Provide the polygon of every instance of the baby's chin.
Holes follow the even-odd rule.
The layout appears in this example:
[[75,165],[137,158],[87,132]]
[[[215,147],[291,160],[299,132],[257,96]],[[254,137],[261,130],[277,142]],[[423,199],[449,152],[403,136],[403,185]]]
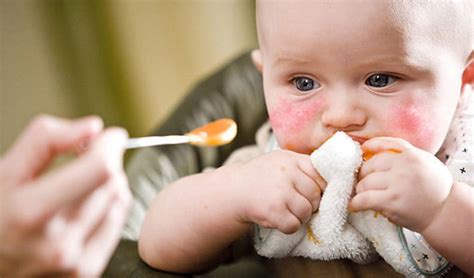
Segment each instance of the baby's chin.
[[287,150],[302,154],[310,155],[316,148],[311,149],[311,150],[307,148],[304,149],[291,146],[286,146],[281,148]]

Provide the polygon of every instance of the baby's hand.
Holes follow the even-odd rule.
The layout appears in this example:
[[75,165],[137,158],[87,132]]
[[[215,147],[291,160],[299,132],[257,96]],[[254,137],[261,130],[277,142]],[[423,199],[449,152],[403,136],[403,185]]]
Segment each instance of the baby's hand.
[[325,188],[326,184],[312,165],[309,156],[285,150],[279,150],[266,154],[241,165],[237,165],[235,169],[238,173],[239,184],[237,188],[238,200],[244,200],[239,207],[239,217],[242,221],[255,223],[267,228],[275,228],[286,234],[295,233],[302,224],[308,221],[312,215],[319,207],[321,192]]
[[441,209],[448,196],[453,180],[449,171],[436,157],[429,153],[413,146],[406,141],[398,138],[380,137],[366,141],[362,146],[364,153],[376,153],[374,157],[364,163],[359,172],[359,181],[356,187],[356,194],[350,203],[351,211],[372,210],[380,212],[394,223],[414,231],[422,233],[430,224]]

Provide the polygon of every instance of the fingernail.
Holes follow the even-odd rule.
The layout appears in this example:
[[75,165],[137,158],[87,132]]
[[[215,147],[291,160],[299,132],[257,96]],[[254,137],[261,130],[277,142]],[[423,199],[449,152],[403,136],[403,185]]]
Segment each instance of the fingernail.
[[112,127],[110,131],[116,139],[117,144],[123,145],[124,148],[127,143],[127,141],[129,137],[128,133],[124,128],[118,127]]
[[93,130],[98,132],[99,131],[103,129],[103,121],[100,117],[96,116],[92,116],[90,122],[91,120],[91,126]]
[[97,116],[86,116],[86,117],[79,119],[79,121],[78,123],[80,127],[88,127],[92,132],[97,133],[101,130],[103,129],[103,122],[101,118]]
[[119,134],[120,132],[120,136],[121,136],[127,139],[129,136],[128,131],[125,129],[121,127],[117,127],[114,129],[116,129]]

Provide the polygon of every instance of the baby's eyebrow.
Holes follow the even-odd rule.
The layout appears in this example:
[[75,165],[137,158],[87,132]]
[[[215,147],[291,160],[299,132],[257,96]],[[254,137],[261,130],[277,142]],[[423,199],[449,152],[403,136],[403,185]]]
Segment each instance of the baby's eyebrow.
[[308,59],[300,58],[302,57],[281,56],[277,56],[277,57],[274,62],[274,65],[283,64],[307,64],[314,63],[314,61]]
[[[406,53],[388,54],[381,54],[372,53],[358,56],[351,60],[344,63],[344,70],[363,71],[372,71],[376,70],[385,71],[392,71],[409,74],[430,74],[430,59],[425,59],[421,56],[410,55]],[[273,60],[272,66],[274,67],[303,66],[301,67],[317,65],[324,68],[327,62],[327,59],[319,57],[319,58],[315,55],[305,58],[300,55],[291,53],[278,53]]]
[[352,66],[358,68],[375,68],[379,67],[396,68],[403,68],[415,72],[421,73],[427,71],[429,67],[428,62],[419,57],[414,57],[407,55],[402,55],[386,56],[380,55],[382,56],[369,56],[363,59],[362,61],[353,63]]

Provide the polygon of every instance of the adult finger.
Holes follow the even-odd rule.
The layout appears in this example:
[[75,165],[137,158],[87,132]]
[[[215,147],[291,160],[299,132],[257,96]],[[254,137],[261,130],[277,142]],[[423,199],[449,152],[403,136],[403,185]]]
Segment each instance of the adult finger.
[[122,187],[127,187],[128,184],[126,180],[125,174],[117,176],[113,179],[109,181],[107,185],[104,185],[105,192],[103,192],[99,200],[91,201],[80,216],[81,227],[82,229],[84,241],[88,241],[99,227],[104,216],[106,216],[111,207],[115,204],[120,202],[124,207],[128,207],[131,198],[123,198]]
[[78,267],[78,273],[75,273],[80,277],[94,277],[99,276],[105,268],[120,238],[120,236],[125,220],[127,214],[128,206],[122,202],[117,200],[99,224],[98,227],[86,243],[82,257]]
[[103,185],[98,188],[93,192],[87,196],[85,200],[79,204],[79,207],[75,209],[74,213],[68,215],[69,221],[74,224],[81,235],[82,240],[84,243],[91,232],[96,226],[108,211],[112,204],[115,197],[115,193],[111,185],[107,184],[108,185]]
[[20,195],[16,197],[23,202],[24,206],[19,206],[17,211],[18,215],[23,221],[27,227],[29,226],[33,227],[41,223],[57,211],[65,206],[76,203],[87,195],[100,185],[104,184],[109,179],[115,175],[123,173],[122,158],[127,136],[126,132],[121,129],[116,128],[112,129],[108,129],[94,141],[90,150],[84,155],[60,169],[37,179],[32,186],[24,186],[19,188],[16,193]]
[[388,188],[387,183],[386,185],[387,177],[387,173],[385,172],[375,172],[365,177],[357,183],[356,188],[356,194],[359,194],[366,191],[371,190],[383,190]]
[[2,162],[6,165],[15,165],[15,167],[11,167],[5,175],[8,182],[14,184],[29,180],[45,169],[56,155],[63,153],[72,149],[78,144],[95,136],[102,130],[103,124],[101,119],[95,116],[91,116],[72,121],[51,116],[43,115],[35,118],[22,134],[4,158]]
[[103,157],[110,158],[107,162],[111,162],[114,168],[123,171],[123,156],[128,137],[128,133],[125,129],[121,128],[113,127],[115,128],[109,128],[95,140],[92,143],[89,150],[85,153],[93,153],[98,154]]

